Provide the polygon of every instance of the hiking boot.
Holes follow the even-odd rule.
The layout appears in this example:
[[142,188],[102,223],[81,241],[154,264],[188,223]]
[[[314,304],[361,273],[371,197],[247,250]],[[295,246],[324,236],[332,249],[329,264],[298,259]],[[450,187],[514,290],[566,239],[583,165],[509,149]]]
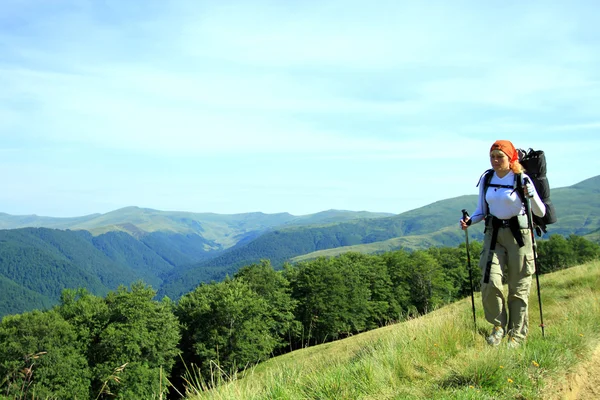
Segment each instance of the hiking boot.
[[512,349],[520,347],[521,343],[521,340],[510,335],[507,343],[507,347],[510,349]]
[[504,336],[504,332],[503,328],[499,326],[495,326],[492,331],[490,335],[486,338],[487,343],[492,346],[497,346],[501,343],[502,339]]

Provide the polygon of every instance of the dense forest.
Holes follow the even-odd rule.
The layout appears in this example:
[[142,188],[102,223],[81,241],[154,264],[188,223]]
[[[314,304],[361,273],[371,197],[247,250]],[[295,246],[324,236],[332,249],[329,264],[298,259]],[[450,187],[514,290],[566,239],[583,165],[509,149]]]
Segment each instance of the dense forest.
[[[321,258],[275,269],[268,260],[245,266],[225,280],[202,284],[175,302],[166,297],[157,302],[153,287],[141,282],[109,292],[104,297],[95,295],[84,289],[68,289],[61,292],[59,304],[44,311],[39,310],[4,317],[0,324],[0,398],[113,398],[134,399],[158,397],[162,394],[175,398],[184,393],[191,383],[203,380],[209,387],[220,374],[229,375],[274,356],[305,347],[338,339],[424,314],[471,294],[465,244],[454,248],[441,247],[412,251],[401,250],[374,255],[348,253],[332,258]],[[568,268],[600,257],[600,246],[581,237],[553,235],[538,243],[538,266],[541,273]],[[480,254],[481,242],[472,242],[469,254]],[[475,283],[480,279],[476,260],[472,260]]]
[[[0,316],[47,308],[59,304],[63,289],[87,288],[92,295],[103,296],[123,285],[143,281],[157,291],[156,299],[168,297],[175,301],[192,290],[201,282],[222,281],[227,276],[233,277],[240,267],[268,260],[277,271],[286,263],[313,260],[321,256],[333,257],[347,251],[368,254],[379,254],[400,249],[412,251],[436,247],[455,247],[464,241],[464,233],[455,227],[461,208],[474,209],[477,195],[467,195],[439,201],[396,215],[332,210],[298,217],[285,213],[277,214],[252,213],[229,215],[163,211],[133,207],[77,218],[57,218],[0,214],[0,231]],[[546,241],[551,233],[565,237],[574,234],[599,243],[600,226],[600,175],[568,187],[552,189],[552,200],[561,218],[542,239]],[[483,240],[483,223],[468,230],[472,240]]]

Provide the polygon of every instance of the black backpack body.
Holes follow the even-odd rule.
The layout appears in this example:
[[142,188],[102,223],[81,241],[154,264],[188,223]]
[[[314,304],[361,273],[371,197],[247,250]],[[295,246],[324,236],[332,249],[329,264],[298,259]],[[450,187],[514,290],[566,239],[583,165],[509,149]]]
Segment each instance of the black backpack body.
[[[546,212],[543,218],[532,214],[533,224],[539,237],[547,231],[546,226],[555,223],[557,220],[556,212],[550,198],[550,186],[546,174],[547,170],[545,154],[542,150],[534,150],[530,148],[528,151],[521,149],[517,149],[520,164],[522,165],[526,173],[531,179],[539,196],[546,207]],[[524,200],[523,196],[522,179],[521,174],[515,174],[515,181],[512,187],[516,190],[524,204],[528,204]],[[485,172],[484,185],[483,192],[485,197],[488,186],[497,186],[489,183],[495,170],[491,169]]]
[[527,174],[532,180],[538,194],[546,207],[546,214],[541,218],[533,215],[534,223],[537,226],[544,232],[546,232],[546,226],[555,223],[557,219],[556,211],[550,199],[550,186],[546,175],[547,171],[545,153],[541,150],[534,150],[530,148],[527,152],[518,148],[519,157],[519,161]]

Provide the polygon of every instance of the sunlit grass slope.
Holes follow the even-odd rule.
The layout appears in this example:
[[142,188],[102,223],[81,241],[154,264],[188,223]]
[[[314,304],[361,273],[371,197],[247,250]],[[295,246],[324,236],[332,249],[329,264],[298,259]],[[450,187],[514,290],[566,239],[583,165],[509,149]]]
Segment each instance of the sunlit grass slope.
[[[411,251],[433,247],[442,247],[444,246],[453,247],[457,242],[464,241],[464,232],[459,230],[453,225],[441,229],[435,232],[421,235],[409,235],[371,243],[332,248],[309,253],[294,257],[289,261],[293,263],[315,259],[319,257],[335,257],[348,252],[357,252],[367,254],[380,253],[404,249]],[[483,231],[483,226],[474,226],[470,232],[472,239],[481,239]]]
[[530,333],[528,341],[518,349],[510,349],[504,344],[496,349],[487,346],[483,338],[489,327],[483,317],[479,296],[476,297],[477,317],[477,330],[474,326],[469,298],[433,312],[423,317],[361,334],[347,339],[300,350],[270,360],[246,371],[245,378],[233,379],[216,389],[190,396],[189,399],[461,399],[544,399],[561,398],[561,391],[565,389],[567,378],[579,364],[589,358],[600,339],[600,261],[540,277],[545,326],[545,338],[539,326],[540,318],[535,281],[530,298]]

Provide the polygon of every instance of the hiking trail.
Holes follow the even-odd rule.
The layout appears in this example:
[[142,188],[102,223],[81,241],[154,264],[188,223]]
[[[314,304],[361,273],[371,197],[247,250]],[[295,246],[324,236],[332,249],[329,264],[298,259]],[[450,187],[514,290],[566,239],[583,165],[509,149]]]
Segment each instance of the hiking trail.
[[581,400],[600,399],[600,345],[598,345],[594,351],[591,359],[581,364],[574,373],[567,375],[566,380],[563,386],[558,392],[555,399],[568,400]]

